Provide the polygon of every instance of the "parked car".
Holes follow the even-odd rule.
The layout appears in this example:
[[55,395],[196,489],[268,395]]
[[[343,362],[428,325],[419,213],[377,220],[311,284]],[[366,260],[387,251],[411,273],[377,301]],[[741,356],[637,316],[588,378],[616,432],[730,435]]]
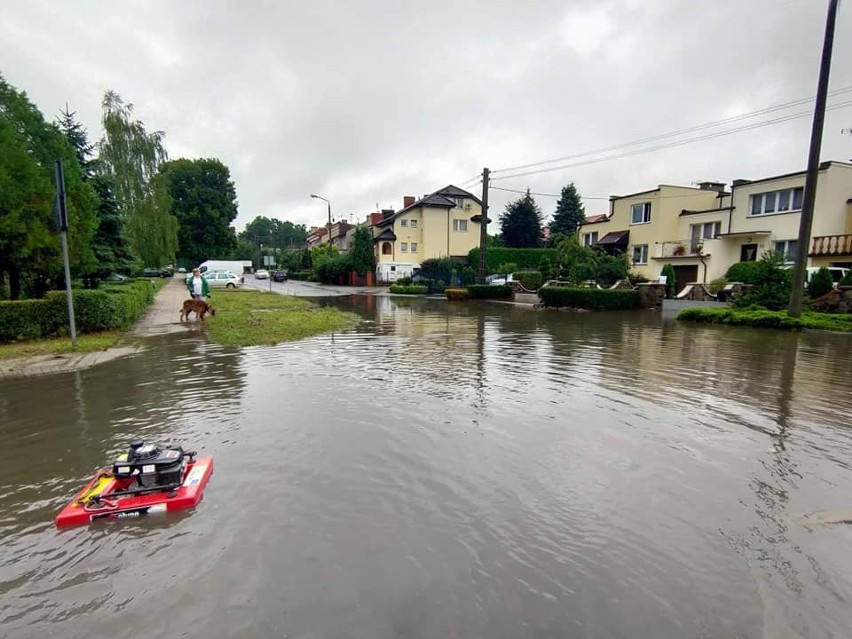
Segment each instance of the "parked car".
[[178,268],[178,273],[179,273],[183,274],[187,272],[187,269],[183,267],[179,267],[181,268]]
[[267,270],[263,269],[259,269],[254,273],[255,279],[268,279],[269,277],[269,273]]
[[271,277],[274,282],[286,282],[288,279],[288,275],[286,271],[282,270],[277,271],[273,272]]
[[241,286],[243,282],[240,277],[229,271],[209,271],[203,275],[207,279],[208,285],[212,288],[228,288],[233,289]]
[[132,278],[116,273],[112,273],[104,279],[105,282],[114,283],[123,283],[128,281]]
[[161,277],[166,278],[172,276],[172,272],[168,269],[164,268],[152,268],[150,267],[143,270],[143,277]]
[[506,285],[507,281],[506,275],[493,274],[486,277],[485,282],[489,285]]

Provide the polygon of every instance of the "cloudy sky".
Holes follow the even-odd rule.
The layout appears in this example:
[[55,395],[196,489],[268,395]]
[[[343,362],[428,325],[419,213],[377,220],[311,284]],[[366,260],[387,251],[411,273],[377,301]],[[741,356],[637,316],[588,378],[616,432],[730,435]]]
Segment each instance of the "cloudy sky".
[[[25,91],[50,119],[68,102],[95,138],[100,136],[100,101],[105,89],[118,91],[150,130],[164,130],[170,157],[217,157],[230,167],[240,202],[239,228],[259,214],[310,224],[325,223],[325,204],[308,197],[315,192],[331,200],[335,217],[361,220],[375,208],[401,207],[403,195],[423,195],[450,183],[481,189],[473,179],[485,165],[495,170],[602,149],[811,97],[815,92],[827,0],[452,0],[393,2],[389,0],[232,1],[210,0],[4,0],[0,25],[0,71],[12,85]],[[640,190],[660,184],[761,177],[805,168],[810,117],[646,153],[624,153],[801,113],[811,108],[801,104],[691,134],[568,160],[550,166],[574,165],[555,171],[496,180],[494,186],[552,194],[572,180],[586,199],[587,215],[606,211],[606,196]],[[841,3],[830,87],[836,91],[852,86],[852,3]],[[827,113],[822,158],[852,159],[852,137],[840,133],[852,126],[852,105]],[[513,193],[492,190],[491,204],[500,211]],[[852,89],[830,98],[829,105],[852,101]],[[556,199],[539,196],[543,211],[551,214]]]

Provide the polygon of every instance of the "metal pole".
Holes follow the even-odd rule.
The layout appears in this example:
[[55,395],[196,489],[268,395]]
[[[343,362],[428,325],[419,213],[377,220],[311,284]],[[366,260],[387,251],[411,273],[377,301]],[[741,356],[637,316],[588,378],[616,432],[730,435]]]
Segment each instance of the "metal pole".
[[331,239],[332,219],[331,212],[330,203],[331,202],[327,201],[328,209],[328,240],[329,246],[331,243]]
[[77,342],[73,300],[71,288],[71,278],[68,249],[67,236],[68,224],[63,164],[61,158],[55,161],[55,176],[57,193],[56,202],[56,222],[60,231],[64,268],[67,306],[68,307],[69,325],[72,347],[76,348]]
[[808,161],[798,239],[798,248],[793,275],[792,290],[787,313],[794,318],[801,315],[805,281],[805,274],[810,242],[819,170],[819,162],[829,79],[838,0],[829,0],[821,62],[811,135]]
[[485,284],[486,272],[486,250],[487,238],[489,182],[490,170],[484,167],[482,181],[482,211],[480,225],[480,252],[477,279],[479,284]]

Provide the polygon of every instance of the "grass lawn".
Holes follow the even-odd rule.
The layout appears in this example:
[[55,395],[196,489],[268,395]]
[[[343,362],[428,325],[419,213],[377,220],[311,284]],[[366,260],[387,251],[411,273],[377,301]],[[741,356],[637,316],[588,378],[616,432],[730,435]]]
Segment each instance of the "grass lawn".
[[356,315],[328,307],[323,307],[304,299],[267,292],[244,290],[216,290],[211,300],[216,311],[216,316],[205,318],[210,338],[219,344],[244,346],[271,344],[301,339],[315,335],[350,328],[359,321]]
[[804,310],[800,318],[790,317],[786,311],[777,311],[725,308],[702,308],[694,307],[682,310],[678,315],[679,320],[699,322],[793,330],[810,329],[848,332],[852,332],[852,315],[820,313]]
[[101,333],[78,335],[77,342],[77,349],[72,349],[70,337],[56,337],[29,341],[0,344],[0,360],[27,358],[42,355],[61,355],[71,353],[83,353],[104,350],[117,345],[123,333],[116,331],[109,331]]

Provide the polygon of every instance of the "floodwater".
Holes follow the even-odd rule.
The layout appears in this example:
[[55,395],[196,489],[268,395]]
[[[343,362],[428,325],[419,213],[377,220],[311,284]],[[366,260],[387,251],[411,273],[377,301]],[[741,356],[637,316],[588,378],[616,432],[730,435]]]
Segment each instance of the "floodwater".
[[[0,637],[459,637],[705,637],[847,637],[852,624],[852,524],[832,522],[852,518],[852,393],[852,336],[821,333],[802,334],[677,324],[654,314],[543,312],[496,303],[454,304],[436,300],[357,297],[332,302],[351,306],[364,320],[355,330],[274,347],[228,349],[208,344],[201,331],[150,339],[146,353],[76,373],[1,382],[0,399]],[[51,518],[97,468],[135,438],[180,444],[215,457],[216,469],[200,507],[193,511],[56,531]]]

